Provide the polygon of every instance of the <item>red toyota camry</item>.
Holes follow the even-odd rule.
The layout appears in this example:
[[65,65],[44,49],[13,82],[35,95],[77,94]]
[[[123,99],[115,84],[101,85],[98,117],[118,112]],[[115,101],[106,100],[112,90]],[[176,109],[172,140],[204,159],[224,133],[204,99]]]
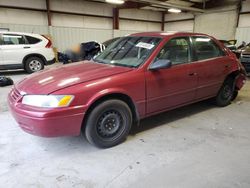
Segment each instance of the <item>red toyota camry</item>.
[[123,37],[113,43],[103,52],[90,61],[81,62],[33,74],[14,86],[8,97],[9,104],[12,114],[22,129],[27,132],[35,135],[47,137],[78,135],[83,132],[89,142],[99,147],[111,147],[125,140],[133,124],[143,118],[165,111],[213,97],[218,106],[226,106],[236,97],[246,80],[245,71],[233,53],[212,37],[204,34],[186,33],[169,33],[151,32],[133,34],[129,36]]

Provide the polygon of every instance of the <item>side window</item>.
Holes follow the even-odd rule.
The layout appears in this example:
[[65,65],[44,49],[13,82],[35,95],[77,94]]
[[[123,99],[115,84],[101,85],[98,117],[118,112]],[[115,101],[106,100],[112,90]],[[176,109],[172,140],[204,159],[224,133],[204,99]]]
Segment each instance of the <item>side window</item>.
[[215,42],[211,39],[207,37],[193,37],[193,42],[195,47],[196,55],[198,60],[203,60],[212,58],[219,57],[224,55],[224,53]]
[[23,36],[21,35],[5,34],[2,35],[3,44],[6,45],[16,45],[25,44],[25,40]]
[[172,65],[181,64],[186,63],[190,61],[190,47],[189,38],[185,37],[186,38],[182,37],[183,38],[174,38],[169,40],[161,50],[157,56],[155,60],[155,61],[159,60],[163,60],[166,59],[171,61]]
[[29,36],[25,36],[25,37],[27,40],[29,44],[36,44],[40,42],[41,40],[37,38]]

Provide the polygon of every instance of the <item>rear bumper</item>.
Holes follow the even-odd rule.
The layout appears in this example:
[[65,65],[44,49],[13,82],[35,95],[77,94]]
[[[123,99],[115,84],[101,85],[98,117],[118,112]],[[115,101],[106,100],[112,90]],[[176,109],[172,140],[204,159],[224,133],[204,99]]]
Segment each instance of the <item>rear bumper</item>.
[[56,59],[54,57],[52,60],[46,61],[45,65],[51,65],[55,63],[56,61]]
[[246,82],[246,75],[245,75],[241,73],[236,77],[236,80],[235,85],[238,90],[239,90],[243,87]]
[[82,123],[84,116],[84,112],[82,107],[70,107],[58,109],[42,109],[36,108],[21,104],[20,102],[14,100],[12,96],[11,91],[8,97],[8,104],[11,112],[16,121],[19,125],[21,129],[28,133],[39,136],[44,137],[48,137],[71,136],[75,136],[80,134],[81,130]]

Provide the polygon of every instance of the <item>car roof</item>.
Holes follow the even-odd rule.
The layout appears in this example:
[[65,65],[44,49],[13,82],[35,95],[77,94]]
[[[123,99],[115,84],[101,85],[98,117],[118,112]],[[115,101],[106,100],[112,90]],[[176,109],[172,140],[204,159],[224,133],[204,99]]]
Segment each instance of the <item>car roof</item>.
[[18,35],[22,35],[35,36],[42,36],[39,34],[33,33],[19,32],[4,31],[3,31],[0,31],[0,34],[11,34],[16,35],[14,34]]
[[208,35],[200,33],[184,32],[173,31],[170,31],[166,32],[144,32],[131,34],[130,36],[144,36],[159,37],[163,38],[171,36],[184,36],[182,35],[187,36],[208,36]]

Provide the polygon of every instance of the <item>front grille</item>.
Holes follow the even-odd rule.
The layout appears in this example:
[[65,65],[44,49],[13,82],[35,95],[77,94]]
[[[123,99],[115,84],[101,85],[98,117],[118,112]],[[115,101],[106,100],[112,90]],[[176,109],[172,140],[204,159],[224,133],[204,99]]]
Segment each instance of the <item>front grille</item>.
[[22,96],[18,91],[16,88],[13,88],[12,92],[11,90],[11,96],[14,101],[18,101]]

